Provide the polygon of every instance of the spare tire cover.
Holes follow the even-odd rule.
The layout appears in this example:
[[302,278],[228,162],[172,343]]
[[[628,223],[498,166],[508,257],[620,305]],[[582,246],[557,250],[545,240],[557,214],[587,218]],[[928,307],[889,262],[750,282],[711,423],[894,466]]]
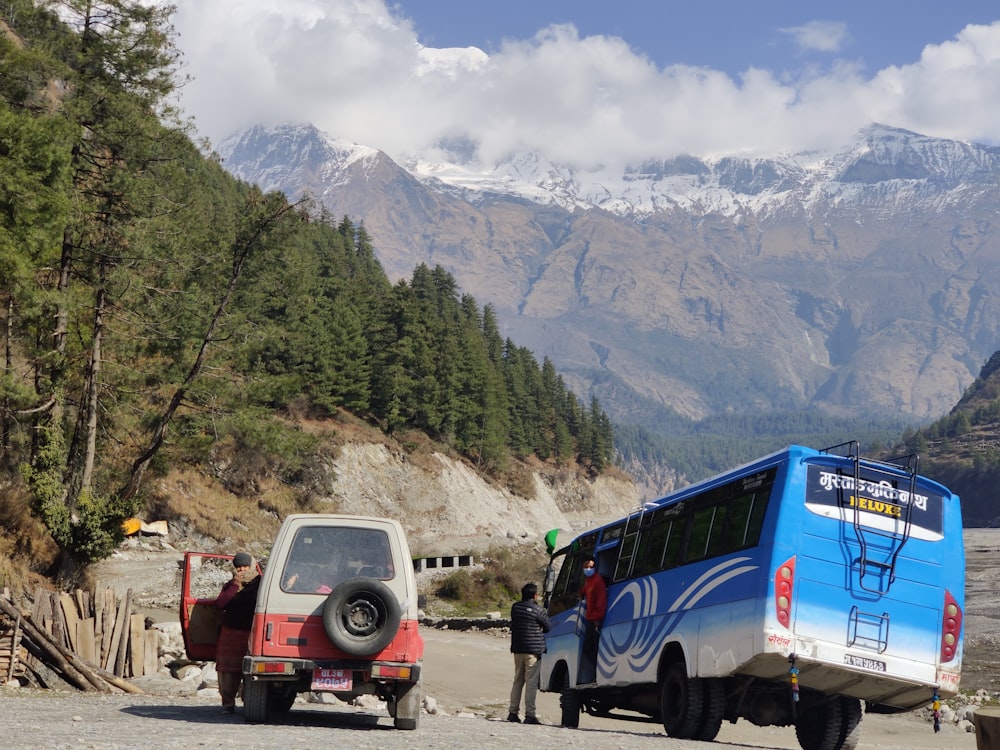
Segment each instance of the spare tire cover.
[[401,618],[401,608],[393,593],[383,582],[376,579],[363,577],[350,579],[339,585],[329,594],[323,609],[323,620],[325,631],[333,645],[350,656],[368,656],[381,652],[391,643],[398,631]]

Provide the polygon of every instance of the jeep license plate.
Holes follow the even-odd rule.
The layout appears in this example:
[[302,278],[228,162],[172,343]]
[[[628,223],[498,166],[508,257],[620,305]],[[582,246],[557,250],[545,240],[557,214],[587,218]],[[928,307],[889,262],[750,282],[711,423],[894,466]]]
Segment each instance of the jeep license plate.
[[316,691],[344,691],[352,689],[352,674],[351,670],[343,669],[331,669],[317,668],[313,670],[311,690]]

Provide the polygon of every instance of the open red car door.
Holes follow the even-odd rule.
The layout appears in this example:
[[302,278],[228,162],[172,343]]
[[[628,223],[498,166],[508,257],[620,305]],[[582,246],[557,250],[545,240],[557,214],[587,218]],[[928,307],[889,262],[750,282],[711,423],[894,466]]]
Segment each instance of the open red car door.
[[[214,661],[222,613],[213,605],[224,584],[232,578],[232,555],[210,553],[186,552],[183,560],[182,583],[179,618],[187,656],[191,661]],[[257,575],[262,574],[261,566],[257,563]]]

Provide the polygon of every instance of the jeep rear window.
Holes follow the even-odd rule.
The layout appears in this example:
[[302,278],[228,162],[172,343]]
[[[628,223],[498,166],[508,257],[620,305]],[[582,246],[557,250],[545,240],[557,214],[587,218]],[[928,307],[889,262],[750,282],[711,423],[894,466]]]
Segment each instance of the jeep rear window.
[[296,532],[280,578],[282,591],[308,594],[329,593],[340,584],[352,578],[360,577],[390,580],[395,574],[388,535],[384,530],[352,527],[306,526]]

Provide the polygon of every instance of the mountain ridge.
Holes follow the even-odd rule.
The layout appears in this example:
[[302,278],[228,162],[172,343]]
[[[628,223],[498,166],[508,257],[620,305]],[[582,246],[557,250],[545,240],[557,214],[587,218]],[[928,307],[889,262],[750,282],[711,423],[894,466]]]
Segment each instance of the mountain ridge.
[[655,427],[665,410],[696,420],[711,414],[793,407],[856,415],[904,415],[918,422],[945,414],[958,400],[1000,340],[1000,243],[995,216],[1000,208],[1000,150],[873,125],[840,149],[772,158],[738,156],[652,158],[604,183],[536,155],[517,155],[478,180],[470,163],[430,166],[413,161],[402,167],[377,149],[337,140],[306,124],[244,130],[219,145],[225,166],[240,178],[296,196],[310,195],[328,211],[363,222],[373,237],[379,259],[392,279],[406,278],[417,264],[442,265],[466,292],[496,309],[506,335],[553,361],[572,389],[599,397],[615,421]]

